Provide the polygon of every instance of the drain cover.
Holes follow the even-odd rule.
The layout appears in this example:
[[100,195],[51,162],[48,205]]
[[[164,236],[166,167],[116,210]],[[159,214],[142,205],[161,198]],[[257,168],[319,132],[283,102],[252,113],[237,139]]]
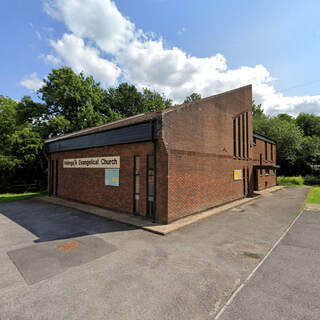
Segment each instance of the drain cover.
[[57,248],[63,251],[69,251],[74,249],[77,248],[83,244],[78,241],[74,240],[70,240],[70,241],[65,242],[60,245],[57,246]]

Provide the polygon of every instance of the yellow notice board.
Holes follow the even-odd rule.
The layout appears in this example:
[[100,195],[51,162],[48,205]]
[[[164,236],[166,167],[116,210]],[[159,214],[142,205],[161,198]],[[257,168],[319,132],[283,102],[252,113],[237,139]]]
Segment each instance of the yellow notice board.
[[233,179],[236,180],[241,180],[242,178],[242,171],[241,169],[239,170],[233,170]]

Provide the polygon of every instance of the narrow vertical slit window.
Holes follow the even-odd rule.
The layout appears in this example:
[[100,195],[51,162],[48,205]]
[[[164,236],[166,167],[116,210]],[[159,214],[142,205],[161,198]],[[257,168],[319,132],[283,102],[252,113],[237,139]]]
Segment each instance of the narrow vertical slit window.
[[242,115],[242,146],[243,148],[242,153],[242,157],[245,158],[245,123],[244,112]]
[[[260,166],[262,166],[262,154],[260,154]],[[260,175],[262,175],[262,168],[260,168]]]
[[152,218],[154,218],[155,208],[154,209],[155,187],[155,172],[154,159],[154,155],[148,155],[147,158],[147,217]]
[[249,172],[249,168],[247,168],[247,193],[249,196],[250,192],[250,185]]
[[236,157],[236,119],[233,119],[233,156]]
[[134,156],[134,214],[139,215],[140,211],[140,156]]
[[248,160],[249,156],[249,136],[248,131],[249,133],[248,126],[248,112],[246,112],[246,157]]
[[241,158],[241,130],[240,115],[238,118],[238,157]]
[[244,167],[243,170],[243,195],[246,196],[246,172]]
[[56,179],[55,184],[55,194],[57,197],[58,193],[58,178],[59,176],[58,171],[59,163],[57,159],[56,162],[56,177],[55,181]]
[[268,160],[268,149],[267,142],[265,142],[265,160]]
[[54,193],[54,160],[51,160],[51,167],[50,182],[50,195],[53,195]]
[[271,152],[270,153],[271,161],[273,161],[273,144],[270,144],[270,150]]

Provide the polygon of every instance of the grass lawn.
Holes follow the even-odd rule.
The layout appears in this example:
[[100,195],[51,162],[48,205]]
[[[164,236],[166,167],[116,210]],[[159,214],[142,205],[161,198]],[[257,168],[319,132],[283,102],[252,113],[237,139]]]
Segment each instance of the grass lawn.
[[311,192],[310,192],[308,197],[307,199],[307,203],[314,204],[320,203],[320,187],[314,187],[313,185]]
[[[293,186],[300,187],[307,186],[311,187],[311,190],[306,201],[306,203],[315,204],[320,204],[320,187],[318,182],[319,181],[314,179],[320,179],[317,177],[309,177],[308,181],[308,177],[304,178],[300,176],[293,177],[289,177],[279,176],[278,178],[277,176],[277,181],[278,185],[289,186]],[[308,182],[311,181],[309,185]]]
[[39,192],[31,192],[16,194],[18,193],[10,193],[0,194],[0,203],[10,202],[15,201],[28,199],[34,197],[47,195],[47,191],[41,191]]

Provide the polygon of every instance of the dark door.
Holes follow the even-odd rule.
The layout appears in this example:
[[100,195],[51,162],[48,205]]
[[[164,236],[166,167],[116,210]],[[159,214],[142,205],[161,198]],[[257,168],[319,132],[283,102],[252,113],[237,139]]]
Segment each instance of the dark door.
[[135,215],[139,215],[140,211],[140,156],[134,156],[134,199],[134,206],[133,210]]
[[155,175],[154,156],[152,155],[148,155],[147,158],[147,217],[154,219],[155,215],[155,204],[154,206],[155,200]]

